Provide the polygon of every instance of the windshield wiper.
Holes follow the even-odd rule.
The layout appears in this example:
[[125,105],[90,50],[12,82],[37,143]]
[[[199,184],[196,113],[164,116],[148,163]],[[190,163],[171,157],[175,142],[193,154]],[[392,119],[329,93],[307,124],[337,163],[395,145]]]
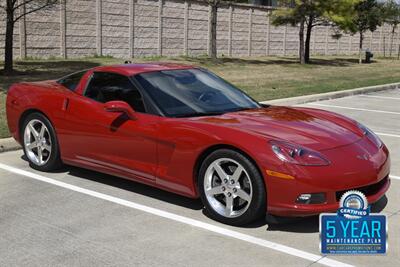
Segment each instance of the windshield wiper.
[[194,113],[179,114],[172,116],[176,118],[192,117],[209,116],[221,115],[225,113],[226,112],[192,112]]

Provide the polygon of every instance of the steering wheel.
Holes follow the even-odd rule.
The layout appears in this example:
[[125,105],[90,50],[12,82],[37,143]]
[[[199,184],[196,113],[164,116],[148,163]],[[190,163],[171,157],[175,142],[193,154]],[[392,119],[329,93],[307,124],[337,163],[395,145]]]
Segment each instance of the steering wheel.
[[217,93],[212,91],[208,91],[203,93],[198,97],[198,99],[199,101],[206,102],[210,101],[212,97],[214,97],[216,94]]

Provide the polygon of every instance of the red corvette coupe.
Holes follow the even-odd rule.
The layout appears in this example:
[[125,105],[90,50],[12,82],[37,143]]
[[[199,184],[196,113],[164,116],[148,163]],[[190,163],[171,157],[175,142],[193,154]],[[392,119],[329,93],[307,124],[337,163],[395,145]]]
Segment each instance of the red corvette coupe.
[[235,225],[246,224],[265,214],[281,216],[306,216],[336,210],[341,196],[345,191],[354,189],[362,191],[371,203],[380,199],[390,186],[389,174],[390,164],[388,149],[372,131],[353,120],[337,114],[317,109],[261,105],[232,85],[207,70],[190,66],[158,63],[103,66],[72,74],[57,80],[15,84],[9,89],[7,99],[7,112],[9,128],[14,138],[22,144],[26,157],[34,169],[48,171],[60,167],[62,163],[90,169],[137,181],[193,198],[201,197],[208,214],[213,218],[224,223]]

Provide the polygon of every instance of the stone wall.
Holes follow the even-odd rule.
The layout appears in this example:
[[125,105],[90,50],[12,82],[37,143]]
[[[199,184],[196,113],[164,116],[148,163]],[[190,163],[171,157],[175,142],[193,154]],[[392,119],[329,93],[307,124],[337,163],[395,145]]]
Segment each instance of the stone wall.
[[[78,57],[98,55],[107,55],[122,58],[163,55],[168,56],[183,55],[194,56],[207,54],[208,48],[210,8],[205,1],[185,0],[61,0],[62,4],[51,9],[30,14],[16,24],[14,38],[14,56],[19,57]],[[234,56],[293,55],[298,54],[298,28],[289,26],[276,27],[270,24],[270,8],[243,4],[224,4],[218,9],[217,20],[217,46],[219,55]],[[332,28],[322,26],[314,29],[311,42],[311,53],[323,55],[342,55],[358,53],[358,36],[345,35],[338,40],[332,38]],[[389,52],[391,39],[390,28],[385,26],[372,33],[366,33],[365,46],[371,48],[376,53]],[[4,54],[5,14],[0,9],[0,56]],[[400,42],[398,30],[393,41],[393,53],[397,54]]]

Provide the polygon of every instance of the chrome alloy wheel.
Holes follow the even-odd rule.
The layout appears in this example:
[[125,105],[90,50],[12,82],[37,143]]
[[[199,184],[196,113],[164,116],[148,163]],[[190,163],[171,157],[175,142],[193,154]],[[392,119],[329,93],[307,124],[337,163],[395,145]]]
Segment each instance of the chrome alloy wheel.
[[41,121],[36,119],[32,119],[34,120],[29,121],[25,128],[24,133],[24,145],[26,152],[27,156],[31,162],[38,166],[42,166],[46,164],[50,158],[51,154],[51,137],[48,129],[45,124]]
[[230,218],[238,217],[245,213],[251,203],[253,191],[252,188],[252,184],[249,176],[243,166],[233,159],[227,158],[221,158],[212,162],[208,167],[205,174],[204,185],[204,191],[208,202],[213,209],[219,214],[225,217]]

